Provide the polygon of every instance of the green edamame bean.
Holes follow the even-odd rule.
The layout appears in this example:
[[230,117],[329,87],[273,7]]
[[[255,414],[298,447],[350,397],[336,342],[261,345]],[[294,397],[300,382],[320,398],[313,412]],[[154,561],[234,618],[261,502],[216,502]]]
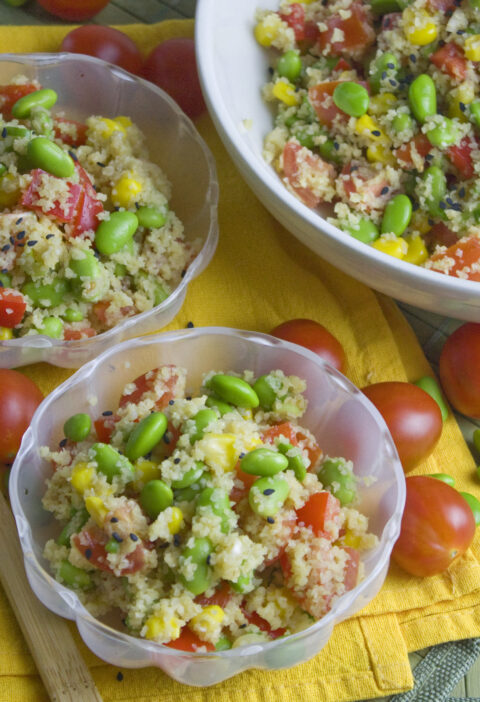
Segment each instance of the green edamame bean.
[[424,376],[414,383],[415,384],[429,394],[437,403],[440,409],[443,422],[447,419],[449,413],[448,408],[439,385],[435,378],[428,376]]
[[295,82],[301,73],[302,67],[302,63],[298,51],[294,50],[287,50],[280,58],[277,64],[277,71],[279,76],[286,77],[290,82]]
[[125,449],[125,454],[130,461],[134,461],[150,452],[158,443],[162,438],[167,428],[167,417],[161,412],[153,412],[141,420],[134,428],[128,437]]
[[221,636],[215,645],[215,650],[217,651],[228,650],[232,648],[232,644],[230,640],[225,636]]
[[330,488],[333,494],[340,502],[343,506],[351,503],[357,495],[355,478],[351,469],[341,457],[335,459],[327,459],[321,466],[317,474],[318,478],[323,485]]
[[373,221],[366,218],[361,218],[357,223],[344,225],[344,229],[350,233],[355,238],[364,243],[370,243],[376,240],[380,235],[378,228]]
[[345,81],[339,83],[334,90],[333,95],[333,102],[340,110],[350,116],[356,117],[360,117],[366,113],[369,105],[369,94],[365,87],[352,81]]
[[43,319],[43,325],[38,328],[38,333],[44,335],[54,338],[58,339],[62,337],[63,331],[64,326],[62,321],[57,317],[50,316]]
[[53,120],[49,111],[41,106],[32,108],[30,115],[30,117],[33,129],[38,134],[50,138],[53,134]]
[[433,79],[427,74],[421,74],[409,85],[408,96],[411,110],[417,121],[423,124],[427,117],[435,115],[437,111],[436,89]]
[[297,453],[291,455],[287,455],[288,451],[295,449],[290,443],[279,443],[277,447],[279,451],[287,457],[288,463],[288,469],[293,470],[296,478],[299,482],[302,482],[306,476],[307,470],[303,459],[301,455]]
[[79,309],[71,308],[67,308],[63,314],[63,318],[68,322],[76,322],[81,321],[85,318],[83,314]]
[[83,256],[80,258],[71,258],[69,262],[69,267],[74,273],[77,278],[97,278],[101,273],[101,268],[99,263],[92,251],[82,251]]
[[75,589],[88,589],[92,584],[91,577],[87,572],[73,565],[67,560],[62,560],[58,569],[58,578],[68,586]]
[[197,498],[199,494],[203,487],[198,483],[194,484],[185,488],[176,489],[174,495],[175,499],[175,503],[184,502],[191,502]]
[[470,507],[472,511],[474,518],[476,527],[480,525],[480,501],[476,497],[469,493],[465,492],[458,492],[466,501]]
[[57,94],[54,90],[46,88],[48,89],[41,89],[30,93],[18,99],[14,104],[11,111],[13,116],[19,119],[23,119],[29,116],[31,109],[35,107],[43,107],[47,109],[51,108],[57,102]]
[[55,176],[65,178],[72,176],[75,171],[75,167],[74,162],[70,155],[54,142],[43,136],[34,137],[28,144],[27,149],[27,157],[33,167],[42,169]]
[[215,409],[219,412],[220,416],[222,416],[230,412],[234,411],[234,407],[228,403],[224,402],[215,396],[211,395],[207,397],[205,402],[206,406],[210,408]]
[[25,283],[22,287],[22,293],[28,296],[34,305],[45,308],[54,307],[61,304],[68,289],[68,284],[64,279],[58,278],[51,283],[42,285],[31,281]]
[[0,287],[2,287],[7,288],[11,286],[11,276],[5,273],[0,273]]
[[447,117],[442,116],[440,122],[426,132],[426,136],[432,145],[441,149],[444,149],[457,143],[460,137],[460,133],[458,128],[453,121]]
[[401,10],[401,6],[397,0],[369,0],[370,4],[373,14],[378,16],[386,14],[400,12]]
[[84,507],[74,512],[74,513],[67,524],[63,528],[57,539],[57,544],[65,546],[70,546],[70,539],[73,534],[78,533],[90,517],[88,511]]
[[105,550],[109,553],[118,553],[120,549],[120,543],[113,538],[110,538],[108,542],[105,545]]
[[98,442],[93,444],[89,452],[91,459],[97,462],[98,470],[106,476],[108,482],[112,482],[114,476],[124,475],[130,482],[133,478],[135,473],[133,466],[130,462],[127,457],[121,454],[112,446],[108,444]]
[[476,128],[480,128],[480,101],[473,101],[469,106],[469,111],[471,120]]
[[249,592],[253,589],[253,575],[254,574],[250,573],[245,575],[240,575],[236,582],[232,582],[231,580],[230,584],[231,588],[236,592],[242,594]]
[[240,461],[241,470],[249,474],[263,476],[272,476],[288,468],[288,459],[281,453],[265,447],[259,447],[247,453]]
[[315,137],[322,135],[321,125],[296,123],[292,127],[292,134],[302,146],[311,149],[315,148]]
[[145,484],[140,493],[140,503],[143,509],[152,520],[156,519],[160,513],[173,504],[173,493],[171,489],[166,483],[159,479],[155,479]]
[[195,572],[191,579],[186,579],[184,575],[180,575],[180,579],[186,588],[195,595],[199,595],[206,591],[210,586],[211,580],[211,570],[208,564],[208,558],[214,549],[211,542],[207,537],[203,538],[195,538],[193,546],[184,549],[181,556],[181,562],[188,560],[196,565]]
[[335,146],[335,141],[332,139],[328,139],[317,147],[318,148],[320,155],[324,160],[338,164],[342,163],[342,159],[338,152],[337,148]]
[[194,431],[190,435],[190,443],[192,444],[201,439],[209,425],[216,421],[218,418],[218,413],[214,409],[206,408],[198,411],[192,419],[194,423]]
[[95,235],[95,244],[98,251],[105,255],[110,255],[118,252],[131,241],[138,227],[138,218],[133,212],[125,211],[116,211],[111,213],[108,220],[103,220],[97,228]]
[[225,491],[219,488],[212,488],[210,487],[203,490],[199,496],[197,503],[197,507],[207,507],[217,516],[221,518],[221,531],[225,534],[229,532],[231,528],[233,512],[230,506],[230,503],[228,495]]
[[271,410],[277,397],[274,379],[269,375],[261,375],[256,381],[253,386],[253,389],[256,393],[259,399],[260,407],[266,410]]
[[64,424],[63,428],[65,437],[75,442],[80,442],[86,439],[90,433],[92,425],[91,417],[85,413],[77,413],[69,418]]
[[147,206],[140,206],[136,212],[139,226],[141,226],[150,229],[163,227],[166,221],[166,211],[155,207]]
[[452,487],[456,486],[455,485],[455,481],[453,477],[448,474],[442,473],[433,473],[435,474],[431,474],[427,475],[427,477],[431,477],[441,481],[444,482]]
[[405,131],[405,130],[409,130],[413,129],[413,119],[408,113],[402,113],[395,116],[392,122],[392,129],[397,133],[401,133]]
[[31,137],[31,131],[25,127],[20,125],[5,125],[2,130],[2,137],[9,136],[15,138],[20,138]]
[[398,58],[393,54],[388,52],[381,55],[372,62],[370,66],[370,74],[368,81],[373,93],[379,93],[382,81],[392,79],[394,78],[399,66]]
[[473,443],[475,448],[478,453],[480,453],[480,429],[475,429],[473,432]]
[[259,406],[259,398],[251,386],[244,380],[238,377],[226,374],[217,374],[212,377],[209,384],[212,390],[223,400],[236,406],[247,408],[254,408]]
[[422,179],[423,183],[422,183],[425,194],[425,199],[428,211],[430,214],[444,218],[444,212],[441,208],[439,203],[443,200],[447,190],[447,185],[446,176],[442,169],[437,166],[431,166],[425,170]]
[[171,484],[172,488],[176,490],[190,487],[192,485],[197,482],[206,470],[206,466],[203,462],[199,461],[195,461],[195,465],[185,473],[182,477],[178,479],[172,480]]
[[254,482],[249,491],[249,503],[253,512],[265,518],[274,517],[283,505],[289,494],[289,486],[286,480],[276,477],[269,476],[260,478]]
[[398,194],[389,200],[385,208],[381,224],[381,233],[393,233],[397,236],[401,236],[404,232],[410,222],[412,214],[412,204],[410,198],[404,194]]

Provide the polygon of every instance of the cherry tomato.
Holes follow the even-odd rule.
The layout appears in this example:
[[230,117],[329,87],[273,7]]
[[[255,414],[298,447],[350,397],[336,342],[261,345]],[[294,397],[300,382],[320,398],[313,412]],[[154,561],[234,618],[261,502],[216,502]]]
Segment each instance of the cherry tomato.
[[302,346],[312,351],[318,355],[326,362],[341,372],[344,370],[346,361],[344,349],[338,340],[322,325],[314,320],[299,318],[284,322],[273,329],[270,333],[274,336]]
[[56,16],[69,21],[83,21],[89,19],[95,15],[107,5],[110,0],[38,0],[38,4],[42,6],[48,12]]
[[99,58],[116,65],[132,73],[139,74],[143,61],[142,55],[133,40],[123,32],[112,27],[97,25],[84,25],[69,32],[64,38],[61,44],[60,50],[67,52],[85,54]]
[[376,407],[384,419],[397,449],[399,457],[405,472],[409,471],[430,454],[440,437],[442,429],[442,418],[440,408],[430,395],[416,385],[406,382],[391,381],[378,383],[362,388],[363,392]]
[[425,576],[436,574],[446,570],[452,562],[466,551],[473,539],[475,532],[475,522],[471,508],[463,497],[453,488],[444,482],[428,476],[411,476],[406,478],[406,502],[402,520],[400,536],[393,549],[392,557],[397,564],[412,575]]
[[480,418],[480,323],[469,322],[464,324],[455,330],[447,339],[442,349],[439,360],[439,375],[442,387],[447,398],[455,409],[465,415],[476,418]]
[[190,118],[194,119],[204,112],[206,108],[200,85],[196,62],[194,40],[187,38],[173,38],[165,41],[154,48],[145,61],[142,72],[143,77],[157,85],[170,95]]
[[36,409],[43,399],[42,393],[33,381],[18,371],[6,369],[0,369],[0,423],[2,427],[0,434],[0,462],[9,462],[13,460],[20,446],[22,437],[27,428]]

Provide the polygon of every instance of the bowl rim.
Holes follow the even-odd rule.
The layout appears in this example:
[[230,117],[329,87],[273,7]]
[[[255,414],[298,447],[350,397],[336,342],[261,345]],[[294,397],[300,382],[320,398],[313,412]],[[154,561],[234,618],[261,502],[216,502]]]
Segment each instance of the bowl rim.
[[[313,352],[308,349],[264,333],[228,327],[210,326],[166,332],[126,340],[110,348],[83,366],[46,396],[37,409],[25,434],[11,470],[9,481],[10,501],[21,543],[24,559],[41,579],[51,587],[69,607],[77,623],[79,619],[93,624],[107,636],[129,644],[133,643],[146,652],[161,652],[170,655],[191,658],[246,657],[252,654],[252,647],[271,650],[284,643],[308,637],[317,630],[331,626],[345,618],[345,613],[349,608],[379,576],[388,563],[394,544],[400,534],[401,520],[406,497],[405,475],[394,444],[385,422],[373,403],[345,376]],[[27,543],[31,538],[31,529],[19,500],[18,481],[23,456],[35,447],[34,433],[49,405],[66,391],[72,391],[78,385],[87,381],[97,368],[107,363],[110,356],[125,349],[153,344],[164,344],[181,339],[215,335],[245,339],[255,345],[270,347],[280,347],[312,361],[361,402],[382,429],[383,438],[393,461],[394,481],[398,490],[394,507],[384,527],[380,538],[386,538],[377,563],[366,577],[351,590],[343,594],[326,614],[306,629],[283,638],[255,643],[225,651],[199,652],[182,651],[119,631],[95,618],[81,603],[75,592],[58,582],[40,563]]]
[[153,83],[100,58],[68,52],[32,52],[20,54],[8,53],[0,53],[0,65],[11,63],[44,66],[69,63],[77,65],[96,65],[122,81],[137,83],[147,90],[160,96],[181,122],[183,131],[196,141],[203,153],[207,168],[209,183],[205,198],[209,211],[209,228],[200,251],[188,266],[185,274],[178,285],[166,299],[151,309],[126,318],[118,324],[92,337],[74,340],[58,340],[43,334],[39,334],[0,341],[0,348],[11,349],[86,349],[98,340],[104,342],[119,333],[128,334],[132,327],[158,313],[167,310],[185,295],[188,285],[208,264],[214,255],[218,242],[218,215],[219,187],[216,163],[210,148],[191,120],[165,91]]

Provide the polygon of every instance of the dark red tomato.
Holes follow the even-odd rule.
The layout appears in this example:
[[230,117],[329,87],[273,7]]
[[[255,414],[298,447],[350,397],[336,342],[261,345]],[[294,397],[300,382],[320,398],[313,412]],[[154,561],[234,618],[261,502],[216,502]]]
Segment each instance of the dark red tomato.
[[455,80],[462,81],[466,78],[468,64],[463,51],[456,43],[448,42],[430,55],[430,60],[435,66]]
[[395,562],[410,574],[423,577],[442,572],[448,568],[452,562],[466,551],[473,539],[475,532],[475,522],[471,508],[466,501],[454,488],[439,480],[426,476],[412,476],[406,478],[406,502],[402,520],[400,536],[393,549],[392,556]]
[[12,117],[11,109],[18,99],[38,89],[34,84],[23,84],[21,85],[10,85],[0,86],[0,111],[3,115],[5,119],[11,119]]
[[242,611],[246,619],[252,624],[258,627],[262,631],[268,634],[271,639],[275,639],[280,637],[285,633],[286,629],[280,628],[272,630],[270,625],[268,621],[263,618],[256,612],[252,612],[248,611],[245,607],[241,606]]
[[191,119],[195,119],[205,111],[206,107],[200,86],[195,55],[195,47],[193,39],[183,37],[169,39],[163,42],[153,49],[145,61],[142,71],[142,75],[168,93]]
[[[73,218],[76,210],[79,204],[82,193],[82,187],[78,184],[68,183],[69,197],[65,204],[61,206],[59,201],[54,201],[49,210],[44,213],[50,217],[62,223],[70,222]],[[56,177],[48,174],[42,169],[36,169],[31,172],[32,178],[28,188],[22,195],[21,201],[21,205],[29,209],[43,213],[40,191],[43,186],[43,178],[47,175],[49,179]],[[63,183],[64,179],[59,178],[57,182],[61,180]]]
[[339,341],[322,325],[314,320],[298,318],[283,323],[274,328],[270,333],[274,336],[302,346],[312,351],[318,355],[326,362],[341,372],[343,372],[345,367],[345,353],[343,348]]
[[288,11],[279,13],[281,19],[289,25],[294,31],[296,42],[301,41],[305,39],[305,10],[303,5],[299,3],[293,3],[289,6]]
[[458,242],[458,237],[455,232],[442,222],[436,222],[424,236],[424,238],[428,243],[429,246],[434,247],[438,245],[449,247]]
[[74,29],[65,36],[60,47],[61,51],[84,54],[102,59],[135,74],[140,74],[143,61],[143,57],[133,40],[123,32],[112,27],[89,24]]
[[416,385],[406,382],[391,381],[376,383],[363,388],[363,392],[377,408],[386,423],[396,447],[405,472],[409,471],[430,454],[440,437],[442,429],[442,416],[438,405],[430,395]]
[[[322,50],[328,49],[329,55],[338,56],[342,54],[357,56],[363,54],[368,47],[375,41],[375,33],[373,28],[373,24],[366,6],[360,2],[353,2],[349,9],[350,13],[349,18],[343,18],[340,14],[334,15],[326,20],[327,29],[319,33],[319,45]],[[340,30],[343,34],[342,40],[332,42],[332,38],[336,29]]]
[[472,149],[479,148],[475,140],[465,136],[458,145],[450,146],[447,150],[447,156],[451,162],[459,172],[462,180],[467,180],[475,176],[474,163],[472,156]]
[[439,373],[441,384],[447,398],[455,409],[465,415],[476,418],[480,418],[480,323],[469,322],[462,325],[453,332],[447,339],[442,349],[439,360]]
[[333,120],[337,117],[346,122],[348,117],[345,113],[336,106],[332,98],[334,90],[342,81],[327,81],[316,85],[310,88],[308,92],[308,98],[316,113],[320,122],[328,127],[332,125]]
[[321,536],[327,538],[331,537],[327,527],[328,523],[333,521],[338,517],[340,510],[340,501],[330,493],[326,491],[311,495],[305,505],[296,511],[298,522],[310,527],[316,536]]
[[232,598],[233,594],[232,590],[228,582],[223,581],[219,587],[216,590],[212,596],[208,597],[201,595],[195,597],[195,602],[203,606],[212,605],[216,605],[224,609]]
[[203,648],[208,651],[214,651],[216,647],[212,644],[202,640],[192,631],[186,626],[181,629],[180,636],[176,639],[165,644],[167,646],[174,649],[185,651],[196,651],[200,648]]
[[[142,399],[144,395],[150,392],[154,389],[157,377],[162,369],[158,368],[141,375],[133,381],[134,387],[130,393],[122,395],[119,402],[119,407],[123,407],[130,402],[137,404]],[[160,410],[166,406],[170,400],[174,398],[177,383],[179,379],[177,375],[171,375],[167,381],[162,381],[166,388],[165,392],[156,400],[155,405],[156,409]]]
[[[21,322],[26,309],[26,302],[24,296],[18,291],[14,289],[4,288],[0,288],[0,326],[11,329]],[[1,395],[1,387],[0,389],[0,397]]]
[[33,381],[18,371],[6,369],[0,369],[0,394],[1,398],[0,409],[0,422],[2,429],[0,433],[0,462],[9,462],[13,460],[20,446],[22,437],[27,428],[36,409],[43,399],[42,393]]
[[65,20],[79,22],[89,19],[95,15],[107,5],[110,0],[38,0],[38,4],[50,13]]
[[[108,540],[108,536],[101,530],[96,527],[83,530],[73,536],[73,541],[76,547],[85,558],[94,566],[100,570],[107,572],[113,572],[107,557],[108,555],[105,546]],[[140,541],[135,550],[126,555],[120,572],[121,575],[132,574],[139,571],[144,566],[145,560],[145,547]]]
[[431,256],[431,270],[436,270],[445,274],[479,282],[480,282],[480,271],[476,269],[480,259],[480,240],[475,236],[462,238],[443,251],[436,253]]
[[[59,138],[66,144],[77,147],[85,144],[86,140],[87,125],[77,121],[59,117],[55,117],[54,124],[54,133],[56,138]],[[65,125],[69,127],[69,132],[71,127],[75,127],[75,134],[71,133],[67,133],[61,128]]]

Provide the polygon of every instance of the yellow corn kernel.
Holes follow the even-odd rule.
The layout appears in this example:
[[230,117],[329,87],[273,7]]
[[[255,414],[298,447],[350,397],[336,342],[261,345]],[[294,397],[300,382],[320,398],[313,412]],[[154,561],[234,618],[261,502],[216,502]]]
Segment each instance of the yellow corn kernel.
[[225,613],[221,607],[217,605],[208,605],[199,613],[190,620],[189,625],[191,628],[200,633],[211,632],[215,631],[222,622],[225,617]]
[[381,93],[370,98],[368,110],[368,114],[379,115],[386,114],[389,110],[395,107],[398,101],[398,99],[394,94],[389,92],[384,92],[386,93]]
[[120,125],[125,128],[132,126],[132,122],[130,118],[126,116],[119,116],[114,119],[114,122],[118,123]]
[[425,234],[431,229],[431,225],[429,222],[429,217],[425,213],[420,210],[418,210],[413,213],[410,224],[410,228],[417,231],[421,234]]
[[161,473],[160,466],[152,461],[146,460],[139,460],[134,464],[135,472],[135,479],[132,483],[135,490],[140,491],[146,483],[152,480],[161,478]]
[[85,498],[85,506],[88,512],[98,526],[101,527],[104,525],[107,515],[109,511],[106,507],[103,501],[100,497],[91,495]]
[[17,178],[12,173],[7,173],[0,178],[0,207],[9,207],[17,203],[21,192],[19,187]]
[[274,85],[272,90],[272,94],[279,100],[288,106],[293,106],[299,104],[300,100],[300,96],[295,92],[295,87],[290,83],[282,80],[278,80]]
[[349,529],[347,529],[342,541],[344,545],[353,548],[358,549],[361,545],[362,541],[361,537],[355,534]]
[[118,121],[107,118],[101,118],[100,121],[103,125],[103,136],[108,138],[115,132],[125,133],[125,127]]
[[181,620],[174,616],[170,617],[167,619],[161,616],[152,616],[145,622],[145,636],[147,639],[154,640],[159,639],[166,642],[177,639],[180,635],[182,624]]
[[390,142],[377,142],[369,146],[366,151],[366,157],[369,162],[379,162],[388,165],[395,166],[396,161],[390,148]]
[[112,189],[112,201],[115,206],[123,207],[127,209],[136,202],[137,196],[142,190],[142,186],[140,182],[131,176],[123,174]]
[[381,252],[402,260],[407,252],[408,247],[406,241],[400,237],[393,238],[381,236],[381,237],[373,242],[371,246]]
[[235,446],[236,438],[235,434],[226,433],[224,434],[216,434],[211,433],[205,434],[200,443],[201,447],[204,452],[205,462],[212,467],[219,467],[226,472],[234,470],[239,454]]
[[167,525],[169,530],[170,534],[174,535],[178,533],[182,528],[184,524],[183,515],[182,511],[177,507],[174,506],[170,508],[171,512],[170,518]]
[[13,331],[11,328],[5,327],[0,327],[0,341],[8,340],[13,338]]
[[464,49],[464,53],[466,58],[472,61],[480,61],[480,34],[476,34],[471,36],[470,36],[465,40]]
[[438,37],[438,29],[433,17],[425,9],[420,9],[406,8],[403,12],[403,26],[406,39],[412,44],[419,46],[423,46],[432,43]]
[[82,495],[86,490],[92,486],[96,476],[96,472],[94,467],[85,462],[79,462],[73,467],[72,471],[71,482],[74,488]]
[[371,118],[368,114],[366,114],[356,120],[355,127],[355,131],[360,135],[366,135],[373,141],[389,141],[385,133],[381,129],[377,122]]
[[420,236],[412,236],[410,237],[405,237],[408,248],[403,260],[416,265],[419,265],[425,262],[429,256],[427,249],[424,242]]
[[277,13],[271,13],[258,22],[254,29],[254,36],[259,44],[266,47],[271,46],[273,42],[278,35],[283,26],[283,22]]

